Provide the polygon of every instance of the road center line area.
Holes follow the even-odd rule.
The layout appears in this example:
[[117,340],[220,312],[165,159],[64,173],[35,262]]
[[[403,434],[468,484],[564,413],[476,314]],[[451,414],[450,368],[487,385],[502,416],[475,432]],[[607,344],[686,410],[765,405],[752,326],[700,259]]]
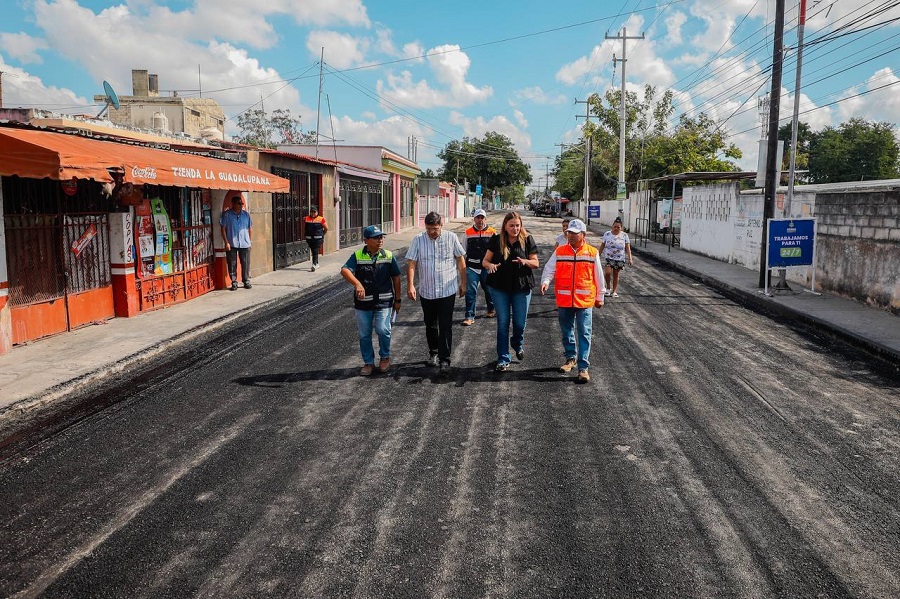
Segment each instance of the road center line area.
[[[535,289],[527,321],[523,358],[496,372],[497,318],[486,318],[481,292],[473,326],[463,326],[463,299],[456,300],[451,367],[445,375],[430,363],[420,304],[405,298],[393,329],[391,370],[363,378],[351,286],[337,279],[296,300],[190,340],[162,362],[171,366],[103,390],[105,407],[0,461],[0,595],[26,597],[257,597],[900,597],[900,382],[896,373],[860,351],[763,316],[661,265],[641,261],[622,272],[618,295],[595,310],[589,384],[557,371],[564,359],[555,300]],[[544,267],[560,220],[527,218]]]

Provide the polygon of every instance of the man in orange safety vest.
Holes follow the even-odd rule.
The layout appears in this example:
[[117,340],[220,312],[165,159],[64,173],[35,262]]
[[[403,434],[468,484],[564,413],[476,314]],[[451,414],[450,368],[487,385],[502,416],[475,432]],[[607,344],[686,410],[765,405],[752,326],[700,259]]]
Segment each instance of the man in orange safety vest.
[[590,379],[589,373],[593,307],[602,308],[605,288],[603,272],[599,251],[585,241],[586,227],[581,220],[575,219],[569,222],[566,232],[568,243],[558,246],[544,267],[541,282],[542,296],[553,281],[565,357],[565,361],[558,371],[567,373],[578,367],[577,383],[587,383]]

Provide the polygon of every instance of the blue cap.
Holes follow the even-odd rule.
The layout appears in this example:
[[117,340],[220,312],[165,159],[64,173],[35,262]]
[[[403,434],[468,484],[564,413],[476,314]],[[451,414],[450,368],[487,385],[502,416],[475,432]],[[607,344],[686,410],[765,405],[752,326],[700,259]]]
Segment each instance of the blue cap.
[[370,225],[365,228],[363,234],[365,239],[380,237],[384,235],[384,234],[377,225]]

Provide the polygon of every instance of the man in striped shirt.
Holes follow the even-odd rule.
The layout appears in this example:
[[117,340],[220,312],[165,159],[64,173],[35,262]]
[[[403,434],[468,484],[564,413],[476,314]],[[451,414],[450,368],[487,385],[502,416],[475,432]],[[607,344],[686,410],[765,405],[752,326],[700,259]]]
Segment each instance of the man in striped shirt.
[[[451,232],[442,232],[442,218],[437,212],[429,212],[425,218],[425,232],[419,234],[412,241],[406,255],[408,296],[412,300],[421,299],[431,365],[439,366],[441,374],[449,370],[452,347],[452,325],[456,296],[465,297],[466,277],[465,251],[457,236]],[[419,273],[419,287],[414,286],[414,278],[417,268]]]

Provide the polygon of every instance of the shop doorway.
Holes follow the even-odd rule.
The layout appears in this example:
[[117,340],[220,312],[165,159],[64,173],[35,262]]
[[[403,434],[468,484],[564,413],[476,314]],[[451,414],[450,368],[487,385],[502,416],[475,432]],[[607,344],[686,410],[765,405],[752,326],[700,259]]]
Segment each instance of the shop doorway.
[[108,214],[113,208],[111,200],[102,194],[100,184],[89,180],[57,181],[3,177],[3,203],[13,344],[18,344],[114,317],[114,311],[109,256],[109,237]]
[[274,269],[281,269],[311,259],[310,251],[305,239],[304,217],[308,215],[310,206],[316,206],[322,215],[321,196],[321,175],[279,168],[272,168],[273,174],[290,180],[290,191],[286,193],[272,193],[273,217]]
[[136,283],[139,294],[139,310],[146,311],[186,301],[214,290],[214,262],[213,225],[211,219],[211,190],[147,185],[144,191],[145,200],[135,208],[134,224]]

